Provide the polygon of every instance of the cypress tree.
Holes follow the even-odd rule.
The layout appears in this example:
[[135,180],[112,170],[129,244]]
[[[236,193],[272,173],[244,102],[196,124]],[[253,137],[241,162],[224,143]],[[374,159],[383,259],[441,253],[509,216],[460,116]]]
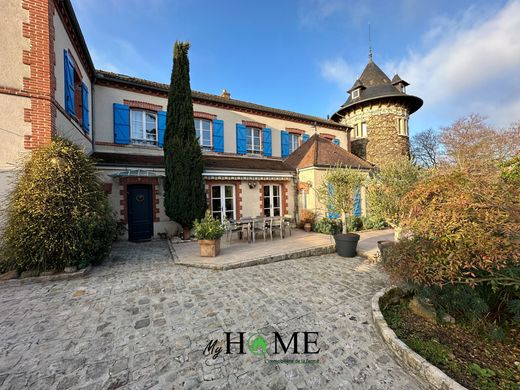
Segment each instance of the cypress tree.
[[173,66],[169,91],[164,146],[165,168],[166,172],[164,201],[166,213],[170,219],[182,225],[185,239],[189,238],[189,232],[194,220],[202,218],[207,207],[203,177],[202,175],[204,167],[201,149],[197,138],[194,124],[193,107],[190,83],[188,52],[190,46],[188,42],[180,42],[176,41],[174,48]]

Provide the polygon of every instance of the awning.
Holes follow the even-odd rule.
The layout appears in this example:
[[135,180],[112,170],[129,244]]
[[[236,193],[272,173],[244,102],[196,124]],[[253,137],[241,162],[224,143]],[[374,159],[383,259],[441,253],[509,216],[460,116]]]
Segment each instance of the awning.
[[164,177],[165,175],[160,173],[148,170],[140,169],[136,169],[134,170],[127,170],[114,173],[108,175],[108,176],[113,177]]

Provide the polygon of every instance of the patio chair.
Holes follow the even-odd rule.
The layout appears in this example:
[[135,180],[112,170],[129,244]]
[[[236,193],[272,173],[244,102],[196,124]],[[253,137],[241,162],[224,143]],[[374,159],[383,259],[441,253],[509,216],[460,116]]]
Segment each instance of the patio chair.
[[274,217],[270,219],[269,227],[269,231],[271,240],[273,239],[273,232],[279,231],[280,235],[280,238],[284,238],[283,232],[284,226],[284,220],[280,217]]
[[226,238],[229,244],[231,244],[232,234],[237,232],[237,236],[240,236],[240,234],[243,234],[244,227],[240,225],[237,225],[234,221],[226,220],[225,219],[224,224],[224,225],[226,233]]
[[292,222],[292,218],[290,215],[286,215],[283,217],[284,225],[283,223],[283,228],[284,232],[283,233],[286,238],[287,236],[287,231],[289,234],[289,236],[292,236],[292,232],[291,228]]
[[255,238],[256,234],[261,232],[263,235],[264,242],[266,239],[267,228],[266,219],[264,218],[255,218],[251,224],[251,231],[253,244],[255,242]]

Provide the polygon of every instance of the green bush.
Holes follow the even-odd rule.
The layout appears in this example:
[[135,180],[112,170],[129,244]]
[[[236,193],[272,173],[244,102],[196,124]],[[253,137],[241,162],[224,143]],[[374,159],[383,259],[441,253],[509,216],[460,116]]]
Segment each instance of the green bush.
[[84,266],[101,261],[109,252],[116,230],[116,222],[100,184],[94,164],[81,149],[70,142],[62,139],[55,139],[48,145],[33,152],[30,159],[25,163],[17,184],[9,197],[7,211],[7,218],[1,246],[4,254],[0,268],[4,271],[12,269],[22,271],[31,269],[41,271],[53,269],[60,270],[68,266]]
[[346,218],[347,222],[347,231],[351,232],[358,231],[362,230],[363,226],[363,222],[361,218],[359,217],[354,217],[350,216]]
[[210,210],[207,210],[204,218],[200,221],[196,220],[194,221],[195,237],[199,240],[215,240],[221,238],[224,233],[225,233],[225,229],[219,220],[212,217]]
[[370,216],[362,216],[361,219],[362,220],[363,230],[382,229],[387,227],[387,226],[386,222],[382,219],[376,217]]
[[314,231],[319,233],[333,235],[340,233],[342,229],[342,225],[341,220],[337,219],[323,218],[315,224],[313,228]]

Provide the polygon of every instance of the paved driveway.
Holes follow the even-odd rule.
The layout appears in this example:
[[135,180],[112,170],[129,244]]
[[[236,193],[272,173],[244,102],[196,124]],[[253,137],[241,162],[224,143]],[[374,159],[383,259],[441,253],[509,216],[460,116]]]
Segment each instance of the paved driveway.
[[[0,284],[0,388],[25,388],[143,389],[212,388],[272,388],[419,389],[420,385],[396,364],[375,332],[369,317],[370,298],[385,284],[385,279],[377,268],[360,259],[346,259],[331,255],[294,260],[228,271],[213,271],[172,265],[165,242],[152,242],[143,244],[116,243],[112,261],[96,269],[86,278],[59,282],[35,283],[18,286]],[[269,346],[267,355],[255,356],[245,348],[246,354],[221,354],[215,359],[202,353],[210,340],[220,340],[216,347],[223,345],[224,332],[243,332],[246,339],[254,333],[265,335]],[[321,348],[317,355],[273,355],[273,331],[288,345],[292,332],[318,332],[317,344],[312,344],[316,334],[309,334],[309,352]],[[304,335],[300,333],[297,339],[301,353]],[[232,341],[239,341],[238,335],[234,333]],[[290,363],[272,362],[293,359]]]

